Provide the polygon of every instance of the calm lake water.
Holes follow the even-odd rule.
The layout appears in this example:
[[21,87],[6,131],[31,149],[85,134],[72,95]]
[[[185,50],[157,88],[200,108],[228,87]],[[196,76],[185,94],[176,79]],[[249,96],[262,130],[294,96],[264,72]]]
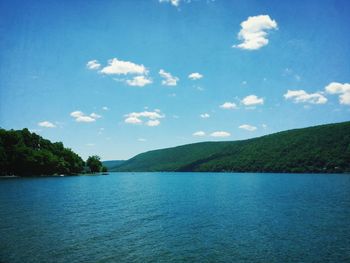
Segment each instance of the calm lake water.
[[0,262],[177,262],[350,262],[350,175],[279,174],[205,173],[112,173],[107,176],[88,176],[41,178],[13,178],[0,180]]

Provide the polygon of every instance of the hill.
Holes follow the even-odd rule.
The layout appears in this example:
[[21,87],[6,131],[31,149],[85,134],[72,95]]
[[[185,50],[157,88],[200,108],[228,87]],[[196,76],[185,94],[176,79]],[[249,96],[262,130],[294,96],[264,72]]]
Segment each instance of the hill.
[[102,161],[102,165],[107,168],[108,171],[113,171],[117,169],[117,167],[118,167],[126,161],[122,160],[109,160],[107,161]]
[[0,129],[0,176],[9,175],[18,175],[22,176],[41,175],[66,174],[76,174],[82,172],[84,168],[84,162],[81,157],[72,151],[71,149],[65,148],[61,142],[57,142],[53,143],[34,133],[30,133],[28,129],[18,130],[8,130]]
[[188,172],[192,171],[207,172],[280,172],[300,173],[304,172],[317,173],[350,173],[350,122],[344,122],[342,123],[330,124],[286,131],[251,139],[239,141],[221,142],[207,142],[191,144],[165,149],[151,151],[137,155],[115,169],[118,171],[175,171]]

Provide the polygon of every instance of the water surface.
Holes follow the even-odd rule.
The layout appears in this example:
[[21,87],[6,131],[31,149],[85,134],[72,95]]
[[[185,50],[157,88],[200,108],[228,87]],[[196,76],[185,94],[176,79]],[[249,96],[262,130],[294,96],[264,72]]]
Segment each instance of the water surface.
[[43,178],[13,178],[0,180],[0,262],[202,262],[350,262],[350,175],[344,175],[208,173],[112,173],[107,176],[86,176]]

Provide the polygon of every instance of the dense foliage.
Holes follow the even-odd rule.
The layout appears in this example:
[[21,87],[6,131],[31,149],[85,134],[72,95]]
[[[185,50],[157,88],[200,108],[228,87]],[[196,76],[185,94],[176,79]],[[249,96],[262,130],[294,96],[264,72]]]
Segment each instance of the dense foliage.
[[86,166],[89,168],[91,173],[94,173],[102,171],[102,164],[100,160],[100,157],[96,155],[92,156],[89,156],[86,162]]
[[71,149],[65,148],[61,142],[52,143],[49,141],[34,133],[30,133],[28,129],[18,130],[8,130],[0,129],[0,175],[19,175],[23,176],[38,175],[69,174],[74,174],[82,172],[84,167],[84,163],[80,156],[73,152]]
[[350,173],[350,122],[343,123],[324,125],[287,131],[247,140],[228,142],[206,142],[147,152],[136,156],[117,167],[118,171],[207,171],[227,172],[231,171],[242,172],[286,172],[297,173],[301,172],[322,173]]

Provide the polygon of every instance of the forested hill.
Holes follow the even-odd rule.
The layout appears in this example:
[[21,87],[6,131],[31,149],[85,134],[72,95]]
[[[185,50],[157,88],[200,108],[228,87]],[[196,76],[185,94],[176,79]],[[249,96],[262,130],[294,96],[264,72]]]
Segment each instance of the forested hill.
[[71,149],[65,148],[61,142],[52,143],[48,140],[44,139],[40,136],[34,133],[30,133],[28,129],[18,130],[8,130],[0,129],[0,176],[9,175],[19,175],[23,176],[38,175],[67,174],[74,174],[82,172],[84,168],[84,163],[80,156],[73,152]]
[[118,166],[119,166],[125,162],[124,160],[110,160],[108,161],[102,161],[102,165],[107,168],[108,171],[112,171],[116,170]]
[[292,130],[277,133],[257,138],[247,140],[227,142],[207,142],[185,145],[177,147],[152,151],[140,154],[125,162],[116,169],[119,171],[200,171],[227,172],[231,171],[238,172],[283,172],[300,173],[304,172],[319,173],[350,173],[350,122],[342,122],[344,123],[331,124]]

